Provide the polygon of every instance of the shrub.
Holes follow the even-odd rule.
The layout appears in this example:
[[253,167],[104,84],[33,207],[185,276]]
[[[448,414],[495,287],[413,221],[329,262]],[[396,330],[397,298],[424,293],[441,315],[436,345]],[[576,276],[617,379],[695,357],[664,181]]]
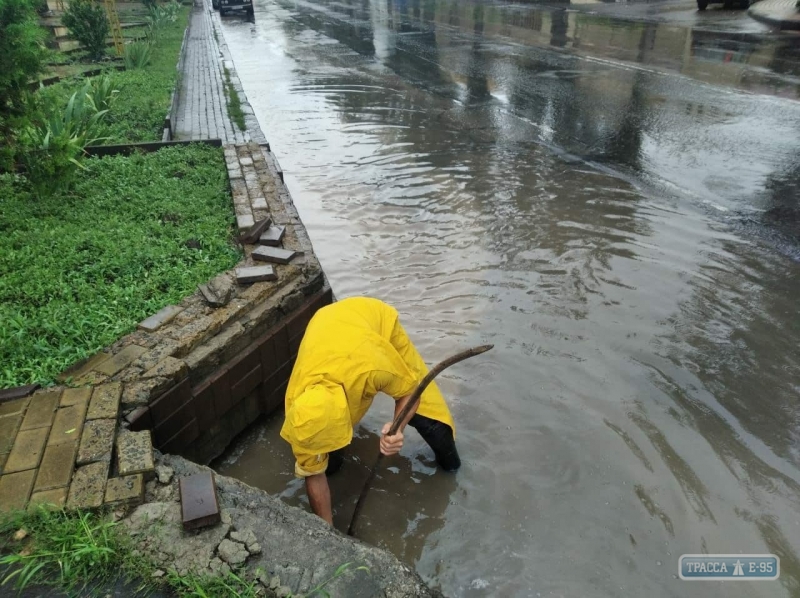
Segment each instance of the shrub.
[[74,38],[79,41],[88,52],[91,59],[98,60],[104,56],[106,48],[106,38],[108,37],[110,28],[104,8],[91,0],[71,0],[62,18],[63,25],[67,27]]
[[140,41],[125,45],[124,62],[126,69],[140,69],[145,67],[150,63],[151,55],[151,44],[145,41]]
[[0,171],[9,170],[13,167],[16,133],[27,124],[26,112],[29,106],[30,95],[27,84],[42,71],[44,51],[43,45],[44,31],[37,25],[34,5],[31,0],[0,0],[0,138],[4,139],[0,147]]
[[99,110],[96,102],[101,106],[109,106],[116,91],[104,86],[102,80],[96,88],[88,81],[80,91],[73,93],[64,109],[52,105],[44,109],[44,116],[41,121],[27,128],[21,136],[25,145],[21,157],[27,176],[37,198],[66,190],[72,181],[75,173],[81,166],[80,161],[86,146],[94,144],[101,140],[99,131],[108,109]]

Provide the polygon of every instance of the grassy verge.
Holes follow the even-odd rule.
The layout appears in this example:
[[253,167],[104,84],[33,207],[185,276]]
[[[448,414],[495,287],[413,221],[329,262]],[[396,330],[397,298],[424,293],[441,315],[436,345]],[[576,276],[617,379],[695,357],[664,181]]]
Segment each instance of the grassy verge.
[[[177,21],[164,27],[152,49],[150,64],[142,69],[123,71],[109,71],[113,86],[121,92],[107,118],[107,124],[101,135],[110,138],[103,142],[107,144],[160,140],[165,116],[169,109],[171,95],[178,79],[177,63],[190,11],[190,7],[181,7]],[[50,86],[38,92],[42,99],[52,98],[63,105],[72,93],[78,90],[84,82],[79,79],[73,79]],[[137,34],[138,30],[126,31],[126,35]]]
[[234,223],[222,151],[216,148],[200,145],[168,148],[152,154],[86,160],[71,194],[35,201],[25,187],[10,175],[0,176],[0,195],[3,199],[0,221],[0,332],[0,388],[37,382],[45,383],[74,362],[92,354],[133,330],[138,322],[164,306],[179,301],[216,274],[232,267],[241,257],[230,241]]
[[[11,585],[17,589],[46,584],[79,596],[106,595],[109,582],[124,578],[128,588],[134,588],[137,595],[145,596],[157,589],[182,598],[252,598],[265,595],[261,587],[244,568],[218,577],[191,574],[182,576],[172,569],[159,581],[153,577],[156,568],[146,557],[139,554],[132,540],[106,514],[40,509],[11,513],[0,520],[0,594]],[[349,571],[369,571],[366,567],[351,567],[351,563],[344,563],[328,578],[308,593],[307,597],[328,597],[326,586]]]
[[231,82],[230,70],[224,66],[224,72],[226,80],[225,85],[225,90],[228,101],[228,110],[231,121],[238,126],[241,131],[245,131],[246,127],[244,116],[241,107],[241,102],[237,92]]

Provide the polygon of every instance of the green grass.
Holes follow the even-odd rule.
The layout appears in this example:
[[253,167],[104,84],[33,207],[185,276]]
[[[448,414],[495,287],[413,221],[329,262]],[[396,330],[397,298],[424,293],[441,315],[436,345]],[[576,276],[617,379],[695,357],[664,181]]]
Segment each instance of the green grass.
[[166,148],[156,153],[86,160],[70,194],[35,201],[22,183],[8,174],[0,177],[0,319],[0,387],[49,382],[69,365],[94,353],[133,330],[138,322],[166,305],[178,302],[214,275],[232,267],[241,256],[230,240],[234,223],[222,150],[200,145]]
[[225,90],[228,101],[228,111],[231,121],[238,126],[241,131],[245,131],[246,127],[244,115],[241,108],[241,102],[237,92],[231,82],[230,72],[228,68],[224,66],[224,72],[226,80],[225,85]]
[[[165,116],[169,110],[171,94],[178,81],[178,72],[176,68],[184,33],[191,8],[183,6],[180,10],[177,21],[164,26],[152,50],[150,63],[146,68],[120,72],[111,70],[109,74],[115,87],[121,91],[119,98],[107,118],[107,124],[101,135],[109,138],[104,144],[160,140]],[[79,89],[84,82],[77,77],[51,86],[37,92],[42,100],[53,99],[59,104],[65,104],[70,95]]]
[[[89,513],[68,514],[63,511],[40,508],[32,511],[15,513],[0,522],[0,535],[2,539],[2,554],[0,564],[4,569],[2,584],[6,588],[13,585],[20,589],[32,584],[45,582],[67,590],[74,590],[91,583],[108,579],[119,572],[126,562],[125,555],[130,552],[125,546],[129,539],[118,533],[113,522],[104,517]],[[15,540],[14,533],[20,533],[21,538]]]
[[[69,512],[40,507],[26,511],[20,511],[0,517],[0,594],[5,595],[5,589],[12,587],[21,590],[31,586],[50,585],[82,596],[101,595],[96,588],[102,589],[102,583],[122,578],[138,588],[138,595],[144,595],[158,586],[172,591],[182,598],[254,598],[260,595],[258,582],[249,579],[245,568],[217,577],[192,573],[180,575],[172,569],[161,581],[155,581],[152,575],[157,567],[145,557],[138,554],[136,546],[131,537],[120,530],[107,514],[76,511]],[[344,563],[333,574],[309,592],[306,597],[329,598],[326,586],[349,572],[370,571],[366,566],[352,567],[353,563]]]

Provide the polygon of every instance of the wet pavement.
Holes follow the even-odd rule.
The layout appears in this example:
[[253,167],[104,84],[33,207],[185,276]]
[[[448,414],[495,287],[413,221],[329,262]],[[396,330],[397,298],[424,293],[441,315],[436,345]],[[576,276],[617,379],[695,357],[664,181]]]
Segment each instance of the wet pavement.
[[[401,457],[390,459],[370,495],[359,528],[360,538],[389,548],[449,596],[795,596],[800,594],[800,454],[798,450],[800,215],[796,199],[800,160],[800,42],[791,34],[777,34],[741,12],[712,7],[701,15],[687,2],[554,6],[466,1],[256,0],[256,19],[225,18],[222,27],[244,88],[285,172],[286,180],[337,297],[368,293],[395,304],[412,339],[430,363],[468,346],[494,342],[494,352],[444,373],[439,385],[452,404],[464,466],[455,477],[435,470],[430,452],[412,430]],[[216,465],[219,470],[301,505],[306,501],[276,417],[256,426]],[[679,555],[699,553],[778,553],[783,571],[778,582],[695,583],[678,580]],[[336,525],[344,530],[377,445],[375,432],[390,415],[389,399],[377,402],[351,447],[349,460],[332,481]]]

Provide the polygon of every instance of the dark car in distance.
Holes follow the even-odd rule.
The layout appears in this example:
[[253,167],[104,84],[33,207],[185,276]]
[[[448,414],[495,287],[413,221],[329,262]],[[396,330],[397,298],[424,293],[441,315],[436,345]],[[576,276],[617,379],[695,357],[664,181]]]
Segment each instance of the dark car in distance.
[[224,16],[233,11],[245,11],[249,16],[253,16],[253,7],[252,0],[212,0],[212,8],[220,10],[220,16]]
[[698,10],[705,11],[708,5],[714,3],[722,3],[725,9],[730,9],[735,5],[743,9],[749,8],[753,0],[697,0],[697,4]]

